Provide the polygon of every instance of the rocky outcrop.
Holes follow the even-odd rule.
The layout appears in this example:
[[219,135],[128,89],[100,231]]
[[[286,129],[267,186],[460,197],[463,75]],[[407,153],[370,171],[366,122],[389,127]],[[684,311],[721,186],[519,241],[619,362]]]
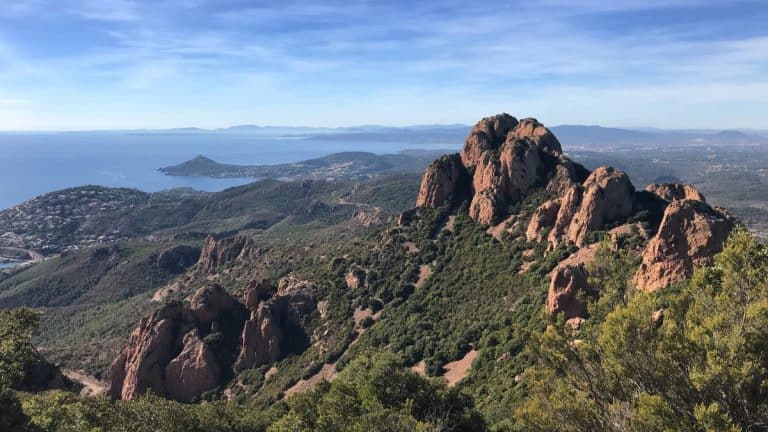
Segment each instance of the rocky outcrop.
[[188,304],[177,301],[166,304],[150,316],[143,319],[132,333],[125,348],[112,364],[109,374],[110,387],[109,394],[116,399],[130,399],[147,391],[182,402],[193,402],[206,392],[216,389],[236,372],[263,364],[274,362],[295,347],[295,343],[287,338],[302,339],[301,319],[316,308],[309,282],[292,280],[281,284],[283,289],[275,288],[267,279],[253,282],[241,301],[228,293],[219,285],[201,287],[189,299]]
[[216,358],[210,346],[201,339],[199,332],[196,328],[188,332],[183,338],[183,347],[181,353],[168,363],[165,369],[165,382],[166,396],[171,399],[183,402],[193,402],[202,394],[217,387],[220,383],[221,371]]
[[[535,190],[545,188],[553,200],[560,200],[559,211],[569,218],[558,223],[551,215],[555,202],[549,202],[538,211],[528,233],[530,238],[540,238],[540,229],[560,226],[550,238],[554,243],[563,236],[574,243],[580,243],[587,232],[632,214],[634,189],[624,173],[610,168],[603,168],[590,175],[589,171],[568,159],[562,152],[560,141],[542,124],[532,117],[518,121],[506,113],[483,119],[473,127],[459,155],[444,156],[425,171],[417,206],[440,206],[451,197],[464,196],[457,191],[467,190],[470,217],[484,225],[493,225],[507,216],[508,208],[518,203]],[[461,179],[465,175],[467,187],[463,189]],[[570,200],[562,199],[570,193]]]
[[583,265],[562,265],[555,268],[551,275],[551,281],[546,303],[546,309],[551,314],[564,313],[567,319],[586,316],[587,308],[586,297],[597,293],[589,285],[586,271]]
[[527,241],[542,241],[543,239],[544,229],[552,227],[556,223],[560,207],[560,199],[555,200],[548,200],[536,209],[532,215],[526,233]]
[[671,202],[666,209],[657,234],[650,240],[643,254],[641,265],[634,277],[634,281],[638,289],[646,291],[656,291],[691,276],[694,266],[711,265],[714,255],[721,251],[728,236],[736,224],[735,220],[723,210],[713,208],[701,200],[684,199]]
[[249,286],[245,293],[244,298],[245,305],[247,309],[252,310],[256,308],[261,302],[267,300],[274,294],[275,288],[269,279],[260,279],[262,280],[253,281]]
[[366,278],[366,271],[358,267],[354,267],[347,272],[345,276],[345,283],[349,289],[357,289],[361,287],[365,286]]
[[465,172],[459,156],[455,154],[453,155],[446,155],[435,161],[428,167],[423,177],[419,192],[417,199],[417,206],[429,206],[434,207],[439,206],[458,194],[460,186],[465,177]]
[[257,256],[260,252],[260,250],[253,240],[247,237],[241,236],[236,236],[224,238],[220,240],[216,240],[213,236],[208,236],[202,249],[198,263],[199,268],[202,272],[211,274],[216,272],[221,266],[235,262],[235,261]]
[[280,279],[274,296],[266,298],[260,296],[264,291],[260,284],[254,287],[249,291],[258,290],[259,295],[246,293],[246,298],[262,298],[251,311],[251,315],[243,327],[241,338],[241,348],[234,365],[234,371],[239,372],[263,364],[271,363],[277,360],[284,354],[292,349],[287,345],[288,339],[297,339],[293,333],[300,328],[301,318],[313,311],[317,308],[312,292],[315,285],[310,282],[290,277]]
[[157,265],[161,268],[172,273],[181,273],[193,265],[199,260],[201,250],[194,247],[183,245],[179,245],[163,251],[157,257]]
[[588,176],[583,184],[571,184],[566,190],[561,199],[547,201],[534,211],[526,231],[527,240],[542,240],[544,229],[551,228],[547,239],[551,247],[566,241],[582,247],[586,235],[591,231],[603,229],[607,225],[622,221],[634,213],[635,199],[635,190],[627,175],[623,172],[609,167],[600,167]]
[[518,123],[517,119],[505,113],[482,119],[474,126],[466,140],[463,148],[460,154],[462,164],[466,167],[477,166],[483,155],[498,148],[506,139],[508,133],[517,127]]
[[165,395],[164,369],[174,356],[173,352],[175,343],[180,327],[188,327],[190,322],[189,315],[181,303],[175,302],[163,307],[148,317],[142,319],[136,329],[131,333],[127,346],[112,364],[110,368],[109,379],[110,383],[109,394],[116,399],[130,399],[149,390],[160,395]]
[[235,314],[242,313],[243,305],[228,293],[219,285],[209,285],[199,289],[194,293],[190,299],[190,303],[189,310],[198,326],[209,327],[215,321],[223,317],[230,316]]
[[530,118],[519,121],[506,113],[484,118],[473,127],[459,155],[446,156],[435,162],[425,173],[417,203],[418,207],[443,205],[450,197],[462,197],[467,194],[470,200],[469,213],[472,218],[485,225],[494,224],[506,216],[508,207],[519,202],[535,189],[545,187],[555,197],[560,197],[573,182],[581,180],[584,169],[568,160],[563,154],[559,141],[548,129],[535,119]]
[[280,357],[280,346],[283,334],[280,324],[279,310],[270,304],[262,303],[252,312],[249,320],[245,323],[241,337],[242,341],[242,346],[234,365],[234,370],[238,372],[255,367],[256,365],[272,363]]
[[576,190],[570,189],[569,194],[570,199],[564,199],[560,210],[565,219],[549,234],[549,242],[554,245],[558,243],[564,239],[577,245],[581,246],[587,233],[591,231],[598,230],[610,223],[625,219],[633,213],[634,203],[634,188],[625,172],[608,167],[600,167],[593,172],[580,187],[575,185]]
[[704,196],[693,186],[688,184],[670,183],[666,183],[660,184],[654,183],[648,185],[645,190],[654,194],[660,198],[668,202],[685,199],[702,201],[706,201]]

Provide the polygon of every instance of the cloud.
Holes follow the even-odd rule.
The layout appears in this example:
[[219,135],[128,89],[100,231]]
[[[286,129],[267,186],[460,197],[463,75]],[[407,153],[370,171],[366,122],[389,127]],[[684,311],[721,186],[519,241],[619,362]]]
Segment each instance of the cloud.
[[30,103],[30,101],[25,99],[15,98],[6,98],[0,97],[0,106],[6,106],[4,107],[12,106],[10,107],[15,106],[24,105]]
[[85,19],[112,22],[134,22],[139,21],[140,17],[137,4],[131,0],[85,0],[71,11],[75,14]]
[[[763,84],[768,68],[768,30],[760,28],[760,18],[768,16],[768,6],[753,13],[756,2],[738,1],[728,15],[706,0],[651,0],[643,2],[588,0],[558,0],[468,3],[458,0],[409,4],[397,1],[325,1],[237,2],[210,0],[70,0],[68,9],[44,6],[44,0],[25,2],[11,1],[7,19],[23,27],[37,19],[58,23],[68,30],[52,43],[43,44],[9,28],[0,29],[0,86],[10,88],[20,84],[61,97],[108,103],[121,98],[129,105],[163,103],[178,109],[183,100],[201,104],[200,112],[213,109],[207,99],[247,109],[257,103],[247,92],[269,95],[256,113],[290,112],[305,101],[317,104],[333,101],[333,110],[323,109],[322,116],[337,115],[337,122],[372,121],[363,115],[407,118],[408,109],[437,118],[469,122],[482,107],[526,104],[559,116],[568,114],[555,104],[577,108],[570,116],[623,109],[647,113],[647,105],[666,113],[666,106],[695,102],[733,104],[740,100],[753,105],[768,99],[768,91]],[[588,97],[600,98],[600,105],[591,110],[580,103]],[[701,14],[707,25],[694,25],[687,12]],[[612,103],[612,99],[628,101],[626,107]],[[741,4],[754,7],[741,13]],[[46,31],[43,26],[25,32]],[[195,101],[188,95],[201,94]]]

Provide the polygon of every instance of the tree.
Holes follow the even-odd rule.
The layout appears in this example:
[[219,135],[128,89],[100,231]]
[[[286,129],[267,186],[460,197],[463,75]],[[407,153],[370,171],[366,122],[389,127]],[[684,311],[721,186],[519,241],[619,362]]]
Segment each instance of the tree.
[[[692,278],[681,286],[656,293],[634,293],[625,304],[621,302],[587,333],[574,336],[564,330],[561,322],[553,325],[530,347],[540,359],[540,366],[527,372],[525,378],[531,395],[516,412],[520,429],[547,431],[768,431],[768,247],[757,243],[750,234],[740,231],[732,234],[723,252],[716,257],[714,266],[697,270]],[[658,312],[663,306],[663,320]]]

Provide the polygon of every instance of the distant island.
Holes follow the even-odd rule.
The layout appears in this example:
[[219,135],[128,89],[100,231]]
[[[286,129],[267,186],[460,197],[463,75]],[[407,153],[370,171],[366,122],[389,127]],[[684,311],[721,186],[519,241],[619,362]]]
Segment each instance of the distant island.
[[452,150],[407,150],[394,154],[377,155],[369,152],[341,152],[319,158],[284,164],[266,165],[240,165],[224,164],[201,155],[180,164],[158,169],[163,173],[170,176],[188,176],[222,178],[268,178],[286,180],[298,180],[367,179],[385,175],[405,174],[422,172],[430,162],[440,155]]

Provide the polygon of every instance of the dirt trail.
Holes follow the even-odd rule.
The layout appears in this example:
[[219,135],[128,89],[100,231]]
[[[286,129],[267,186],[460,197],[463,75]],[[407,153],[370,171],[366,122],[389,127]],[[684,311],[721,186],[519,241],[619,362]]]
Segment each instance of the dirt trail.
[[420,288],[428,277],[432,275],[432,266],[428,264],[424,264],[419,266],[419,274],[415,283],[415,287]]
[[[445,372],[442,376],[446,379],[448,387],[452,387],[466,377],[470,370],[473,362],[479,353],[478,351],[473,348],[463,356],[465,357],[458,360],[445,364],[444,367]],[[422,360],[410,368],[414,372],[422,376],[426,377],[425,362]]]
[[[337,374],[337,362],[330,364],[324,364],[319,372],[306,379],[302,379],[284,391],[283,399],[285,399],[293,394],[308,391],[324,380],[331,382],[334,380]],[[354,311],[353,317],[355,324],[355,331],[358,335],[346,348],[345,353],[360,340],[361,336],[366,332],[366,328],[361,327],[361,323],[364,319],[369,317],[376,321],[383,315],[381,310],[375,313],[369,308],[366,309],[358,309]]]
[[108,383],[86,374],[81,371],[77,371],[69,369],[62,369],[62,373],[68,378],[73,381],[82,384],[83,388],[80,393],[83,396],[94,396],[106,394],[108,387]]
[[473,362],[479,352],[473,348],[461,359],[453,362],[447,363],[444,367],[445,371],[444,377],[448,383],[448,387],[451,387],[455,385],[464,378],[465,378],[471,368]]

